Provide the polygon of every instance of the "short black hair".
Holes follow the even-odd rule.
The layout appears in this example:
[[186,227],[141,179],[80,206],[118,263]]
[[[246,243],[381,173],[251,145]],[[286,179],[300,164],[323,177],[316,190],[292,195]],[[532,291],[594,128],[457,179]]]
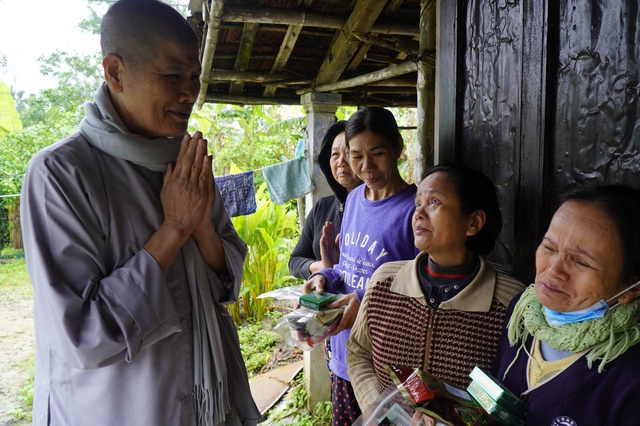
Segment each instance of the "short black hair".
[[169,5],[157,0],[119,0],[110,7],[103,18],[100,29],[100,41],[103,58],[109,54],[115,54],[119,56],[133,69],[137,69],[152,59],[159,43],[163,40],[168,40],[198,47],[198,39],[193,29],[179,12]]
[[345,133],[346,144],[349,149],[349,140],[362,132],[368,130],[384,137],[394,149],[400,149],[402,137],[399,131],[398,125],[392,112],[382,107],[372,107],[368,106],[362,108],[354,113],[347,122]]
[[462,212],[467,216],[477,210],[482,210],[486,216],[485,224],[477,234],[467,238],[464,245],[476,254],[487,255],[493,250],[496,240],[502,228],[502,218],[499,206],[497,189],[491,180],[481,172],[465,165],[454,163],[442,163],[428,170],[424,178],[439,171],[446,174],[450,183],[452,183],[460,201]]
[[338,120],[329,127],[323,138],[321,146],[324,147],[328,147],[328,149],[321,151],[318,156],[318,160],[319,166],[324,170],[328,170],[330,174],[330,168],[329,164],[331,155],[331,150],[334,139],[341,133],[345,132],[347,122],[344,120]]
[[318,165],[326,178],[329,185],[335,194],[341,202],[345,202],[348,190],[335,180],[332,174],[330,163],[332,152],[332,147],[334,139],[341,133],[345,132],[346,124],[346,120],[339,120],[332,124],[324,135],[320,151],[318,155]]
[[574,187],[568,190],[560,196],[556,210],[563,204],[570,201],[574,201],[597,204],[602,207],[614,224],[619,232],[623,253],[621,278],[627,283],[640,278],[640,191],[632,187],[620,184],[603,184]]

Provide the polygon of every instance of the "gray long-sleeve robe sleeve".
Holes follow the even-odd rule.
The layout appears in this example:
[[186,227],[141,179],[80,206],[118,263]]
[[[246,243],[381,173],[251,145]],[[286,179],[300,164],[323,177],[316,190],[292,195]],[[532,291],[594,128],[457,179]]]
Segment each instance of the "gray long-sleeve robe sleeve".
[[[190,307],[190,298],[181,256],[177,256],[167,273],[163,274],[157,263],[143,247],[162,222],[162,209],[159,196],[162,185],[162,173],[154,172],[108,155],[92,147],[78,134],[41,151],[31,160],[23,186],[21,202],[21,218],[28,271],[34,287],[34,311],[36,326],[36,393],[34,397],[34,424],[97,425],[131,424],[176,425],[195,424],[192,397],[193,383]],[[236,233],[216,189],[212,218],[223,244],[229,275],[222,279],[223,286],[212,290],[222,304],[235,301],[239,292],[246,246]],[[133,410],[114,410],[113,406],[124,406],[140,407]],[[211,283],[222,282],[212,277]]]

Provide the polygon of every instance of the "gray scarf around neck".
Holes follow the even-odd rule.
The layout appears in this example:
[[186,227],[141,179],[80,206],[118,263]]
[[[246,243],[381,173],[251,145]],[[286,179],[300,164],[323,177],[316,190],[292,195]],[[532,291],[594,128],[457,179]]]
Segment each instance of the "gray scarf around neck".
[[80,124],[80,132],[91,145],[112,156],[132,162],[158,172],[166,172],[168,162],[175,162],[179,153],[182,137],[171,137],[150,139],[140,135],[130,133],[116,111],[110,99],[107,83],[102,83],[94,96],[94,102],[86,102],[85,107],[85,117]]
[[[198,425],[207,426],[215,426],[225,421],[226,413],[230,410],[225,358],[220,330],[222,320],[209,285],[209,275],[206,264],[192,238],[189,238],[181,250],[192,300],[192,319],[194,371],[194,395],[196,402]],[[182,137],[149,139],[140,135],[130,133],[118,115],[111,101],[106,83],[103,83],[94,96],[94,102],[85,103],[85,117],[80,124],[80,132],[91,145],[114,157],[132,162],[156,172],[166,172],[168,162],[175,162],[180,148]]]

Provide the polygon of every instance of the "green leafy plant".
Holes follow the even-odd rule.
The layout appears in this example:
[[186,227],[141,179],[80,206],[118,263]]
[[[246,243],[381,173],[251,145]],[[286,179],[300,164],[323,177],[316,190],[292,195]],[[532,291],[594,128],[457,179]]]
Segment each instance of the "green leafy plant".
[[22,130],[22,122],[20,119],[15,107],[15,101],[8,86],[4,83],[0,81],[0,136],[4,136],[5,134],[16,133]]
[[29,376],[23,387],[18,390],[18,397],[20,405],[10,411],[16,420],[22,420],[28,422],[32,421],[32,411],[34,391],[34,368],[29,368]]
[[271,358],[272,352],[281,340],[279,336],[276,332],[266,329],[260,324],[248,324],[238,329],[238,333],[242,355],[250,378],[260,372],[262,368],[266,365]]
[[276,410],[270,412],[266,423],[271,424],[288,424],[300,426],[328,426],[331,422],[331,401],[326,401],[318,403],[312,413],[307,410],[307,404],[308,396],[305,387],[305,380],[304,376],[301,372],[291,383],[291,388],[286,397],[284,404]]
[[241,306],[247,319],[259,322],[263,318],[265,311],[266,299],[257,299],[259,295],[280,287],[285,283],[296,278],[289,275],[288,268],[288,258],[297,237],[298,228],[296,211],[289,208],[289,204],[277,205],[269,199],[264,182],[256,191],[256,199],[257,209],[254,214],[232,218],[233,223],[239,235],[250,248],[243,269],[243,281],[238,302],[229,306],[229,310],[237,324],[241,324]]

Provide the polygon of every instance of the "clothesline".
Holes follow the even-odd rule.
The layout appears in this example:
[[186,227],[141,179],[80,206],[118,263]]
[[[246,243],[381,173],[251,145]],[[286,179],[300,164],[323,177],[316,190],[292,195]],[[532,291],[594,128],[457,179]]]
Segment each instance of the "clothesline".
[[257,208],[255,200],[255,190],[253,184],[253,176],[255,171],[262,171],[271,200],[276,204],[283,204],[292,199],[296,199],[310,192],[313,188],[306,157],[299,157],[292,160],[282,162],[255,170],[216,177],[216,184],[222,195],[225,206],[231,217],[250,214],[255,212]]
[[[277,204],[283,204],[289,201],[303,196],[310,192],[313,188],[306,157],[300,157],[245,172],[214,177],[216,184],[222,195],[225,206],[231,217],[250,214],[255,212],[257,208],[255,200],[255,190],[253,184],[254,173],[262,171],[271,200]],[[15,194],[1,194],[0,198],[19,197],[20,193]]]
[[[305,143],[305,139],[300,139],[296,148],[295,153],[295,159],[302,157],[307,158],[306,155]],[[262,171],[264,168],[269,167],[289,161],[293,161],[291,160],[285,160],[285,161],[278,163],[277,163],[273,165],[265,166],[255,169],[251,170],[254,172]]]

